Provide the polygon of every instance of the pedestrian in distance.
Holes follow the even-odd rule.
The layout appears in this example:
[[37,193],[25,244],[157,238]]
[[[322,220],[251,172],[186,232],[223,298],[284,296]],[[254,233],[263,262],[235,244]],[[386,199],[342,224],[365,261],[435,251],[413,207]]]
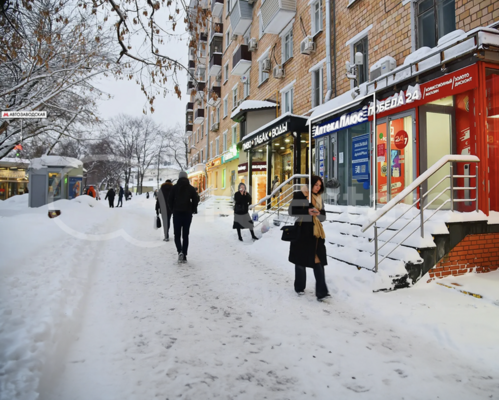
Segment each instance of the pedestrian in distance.
[[87,190],[87,195],[88,195],[94,198],[97,198],[96,192],[94,187],[92,186],[90,186]]
[[169,232],[172,214],[172,210],[168,206],[167,200],[173,187],[173,185],[170,179],[168,179],[162,184],[158,193],[156,202],[155,207],[156,213],[159,217],[159,213],[161,212],[162,222],[164,233],[164,241],[169,241]]
[[119,189],[118,196],[118,200],[117,207],[122,207],[123,202],[124,190],[122,186],[120,186]]
[[241,233],[241,229],[249,229],[253,240],[259,240],[254,233],[254,224],[250,215],[249,214],[249,205],[251,205],[252,201],[251,195],[246,191],[246,185],[241,182],[238,186],[238,191],[234,195],[234,216],[233,229],[237,230],[239,240],[243,241]]
[[316,296],[319,301],[325,301],[330,295],[326,284],[324,266],[327,265],[325,242],[325,233],[322,224],[326,217],[323,200],[321,195],[324,190],[324,185],[321,177],[312,175],[312,190],[311,203],[309,199],[308,185],[302,185],[301,191],[295,193],[289,208],[289,215],[297,218],[295,225],[299,226],[300,231],[299,240],[290,243],[289,257],[289,261],[295,265],[295,274],[294,289],[298,295],[303,295],[306,285],[307,273],[306,268],[312,268],[316,279]]
[[149,199],[149,192],[146,192],[146,198]]
[[[282,192],[282,187],[279,192],[280,193],[275,193],[272,197],[272,206],[274,209],[277,205],[280,199],[280,196]],[[280,184],[279,180],[279,176],[278,178],[277,174],[272,182],[272,187],[271,192],[273,193],[277,188]]]
[[114,204],[115,192],[113,188],[112,188],[110,189],[109,189],[105,197],[105,200],[108,199],[109,205],[110,208],[114,208]]
[[187,257],[189,242],[189,232],[193,214],[197,214],[197,207],[199,202],[199,198],[194,188],[189,182],[186,171],[179,172],[179,178],[170,193],[167,202],[168,206],[172,211],[173,215],[174,237],[177,250],[179,263],[183,263],[187,262]]

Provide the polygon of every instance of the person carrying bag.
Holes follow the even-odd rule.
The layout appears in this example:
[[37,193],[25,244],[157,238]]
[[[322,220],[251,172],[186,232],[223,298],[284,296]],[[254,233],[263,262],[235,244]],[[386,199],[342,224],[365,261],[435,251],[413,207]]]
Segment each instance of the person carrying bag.
[[[301,191],[295,193],[288,211],[291,216],[298,217],[292,230],[295,240],[291,240],[288,260],[295,265],[295,274],[294,289],[298,295],[304,294],[307,276],[306,268],[312,268],[316,279],[316,296],[319,301],[323,301],[330,296],[326,283],[324,267],[327,263],[327,258],[325,244],[325,233],[322,223],[326,218],[323,200],[321,195],[324,190],[323,180],[318,176],[312,175],[312,190],[311,203],[309,199],[308,185],[303,185]],[[283,238],[285,233],[283,229]]]

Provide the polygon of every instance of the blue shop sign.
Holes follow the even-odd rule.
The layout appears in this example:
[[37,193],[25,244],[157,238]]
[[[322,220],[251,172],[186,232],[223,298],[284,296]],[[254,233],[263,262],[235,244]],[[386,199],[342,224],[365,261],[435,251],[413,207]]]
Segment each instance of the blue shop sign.
[[352,138],[352,179],[359,181],[364,181],[369,179],[369,134],[359,136]]
[[338,118],[334,120],[327,121],[320,124],[314,126],[312,130],[312,137],[317,138],[329,134],[333,132],[355,126],[368,121],[368,107],[367,105],[362,108],[353,112],[343,114]]

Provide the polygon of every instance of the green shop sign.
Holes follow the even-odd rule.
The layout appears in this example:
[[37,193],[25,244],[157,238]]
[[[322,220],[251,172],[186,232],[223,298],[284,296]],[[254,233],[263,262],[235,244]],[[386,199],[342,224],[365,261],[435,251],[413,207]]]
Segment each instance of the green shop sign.
[[222,155],[222,163],[225,163],[230,161],[234,159],[239,157],[239,153],[237,149],[236,145],[232,145],[224,155]]

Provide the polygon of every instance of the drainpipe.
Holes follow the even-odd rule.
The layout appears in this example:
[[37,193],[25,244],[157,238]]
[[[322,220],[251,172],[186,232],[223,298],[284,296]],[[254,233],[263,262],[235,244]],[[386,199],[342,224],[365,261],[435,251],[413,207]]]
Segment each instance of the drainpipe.
[[326,61],[327,83],[327,90],[324,102],[330,101],[332,94],[332,79],[331,46],[331,1],[333,1],[333,13],[335,8],[334,4],[334,0],[326,0]]

